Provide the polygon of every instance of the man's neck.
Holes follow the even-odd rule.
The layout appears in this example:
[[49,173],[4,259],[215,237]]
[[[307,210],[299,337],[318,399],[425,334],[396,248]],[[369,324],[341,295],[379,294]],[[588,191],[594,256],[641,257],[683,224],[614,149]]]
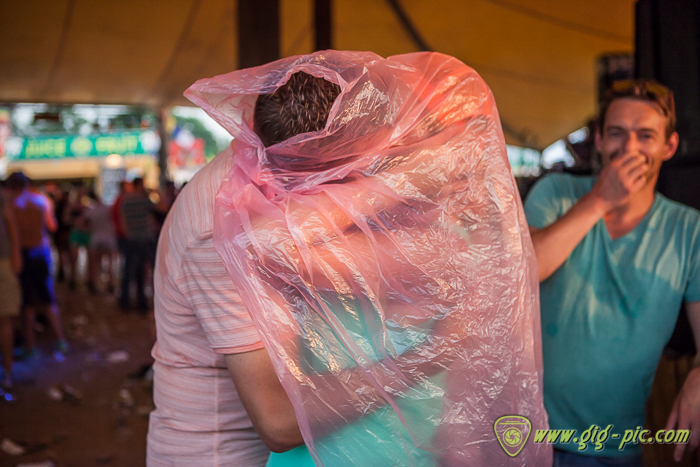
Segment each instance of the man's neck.
[[616,239],[625,235],[638,226],[652,207],[655,197],[655,185],[656,180],[654,179],[647,184],[642,190],[637,193],[625,204],[611,210],[604,217],[604,221],[611,238]]

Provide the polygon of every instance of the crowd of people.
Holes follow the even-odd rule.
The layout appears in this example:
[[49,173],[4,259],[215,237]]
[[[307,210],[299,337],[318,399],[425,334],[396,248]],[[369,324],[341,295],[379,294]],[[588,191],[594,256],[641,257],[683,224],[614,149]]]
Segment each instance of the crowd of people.
[[[0,340],[3,362],[2,386],[11,387],[13,358],[33,358],[38,355],[35,333],[37,312],[44,315],[56,339],[54,352],[65,353],[70,348],[63,331],[60,311],[55,290],[55,282],[66,282],[71,291],[83,286],[91,294],[114,294],[118,299],[120,311],[127,312],[133,310],[146,315],[151,308],[147,295],[151,286],[157,238],[163,222],[177,195],[174,184],[169,182],[164,190],[152,191],[146,189],[142,178],[121,182],[118,197],[111,205],[105,205],[93,188],[81,182],[61,185],[35,183],[21,172],[15,172],[5,180],[0,191],[0,290]],[[22,345],[15,348],[15,323],[21,322],[24,331]]]

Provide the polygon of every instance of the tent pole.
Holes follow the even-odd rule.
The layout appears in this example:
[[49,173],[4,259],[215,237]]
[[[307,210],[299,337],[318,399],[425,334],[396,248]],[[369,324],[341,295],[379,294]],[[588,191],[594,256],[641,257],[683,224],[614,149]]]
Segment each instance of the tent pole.
[[398,0],[387,0],[395,15],[420,51],[434,51],[428,44],[415,25],[408,16]]
[[315,36],[315,50],[317,51],[331,49],[332,47],[332,0],[314,0],[314,14]]
[[238,33],[239,55],[239,68],[247,68],[261,65],[279,59],[280,51],[280,41],[279,0],[238,0]]

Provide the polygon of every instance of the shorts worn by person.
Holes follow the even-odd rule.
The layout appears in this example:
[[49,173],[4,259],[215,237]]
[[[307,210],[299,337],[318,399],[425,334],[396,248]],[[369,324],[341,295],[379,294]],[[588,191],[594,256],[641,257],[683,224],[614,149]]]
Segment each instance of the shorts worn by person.
[[[616,82],[607,95],[602,110],[595,144],[603,159],[603,169],[598,177],[579,177],[568,175],[550,175],[537,183],[526,200],[525,209],[539,263],[544,372],[544,400],[552,429],[565,430],[575,429],[578,436],[593,425],[605,428],[613,424],[612,432],[620,434],[644,426],[645,408],[661,353],[673,331],[681,304],[686,303],[696,343],[700,337],[700,212],[669,200],[654,190],[661,163],[671,158],[678,145],[672,96],[669,91],[656,83],[645,81]],[[695,368],[690,374],[669,418],[669,428],[692,429],[691,446],[696,447],[700,433],[700,369]],[[590,448],[580,452],[578,443],[557,443],[555,447],[568,453],[555,452],[555,465],[590,465],[568,462],[572,459],[593,456],[603,462],[641,464],[639,444],[629,444],[622,451],[613,439],[600,450]],[[675,457],[681,456],[685,446],[678,444]]]
[[22,249],[22,259],[23,267],[20,277],[22,289],[22,301],[25,306],[42,306],[53,305],[57,303],[56,299],[54,283],[51,273],[52,261],[51,250],[49,246],[43,245]]

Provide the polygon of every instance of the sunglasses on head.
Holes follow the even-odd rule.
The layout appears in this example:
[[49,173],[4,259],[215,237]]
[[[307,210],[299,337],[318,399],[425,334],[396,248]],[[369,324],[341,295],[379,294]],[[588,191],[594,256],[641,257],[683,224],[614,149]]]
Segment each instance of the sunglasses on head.
[[645,97],[658,103],[664,110],[668,114],[674,113],[674,103],[672,91],[667,87],[654,81],[644,80],[622,80],[613,82],[608,91],[608,98],[631,97]]

